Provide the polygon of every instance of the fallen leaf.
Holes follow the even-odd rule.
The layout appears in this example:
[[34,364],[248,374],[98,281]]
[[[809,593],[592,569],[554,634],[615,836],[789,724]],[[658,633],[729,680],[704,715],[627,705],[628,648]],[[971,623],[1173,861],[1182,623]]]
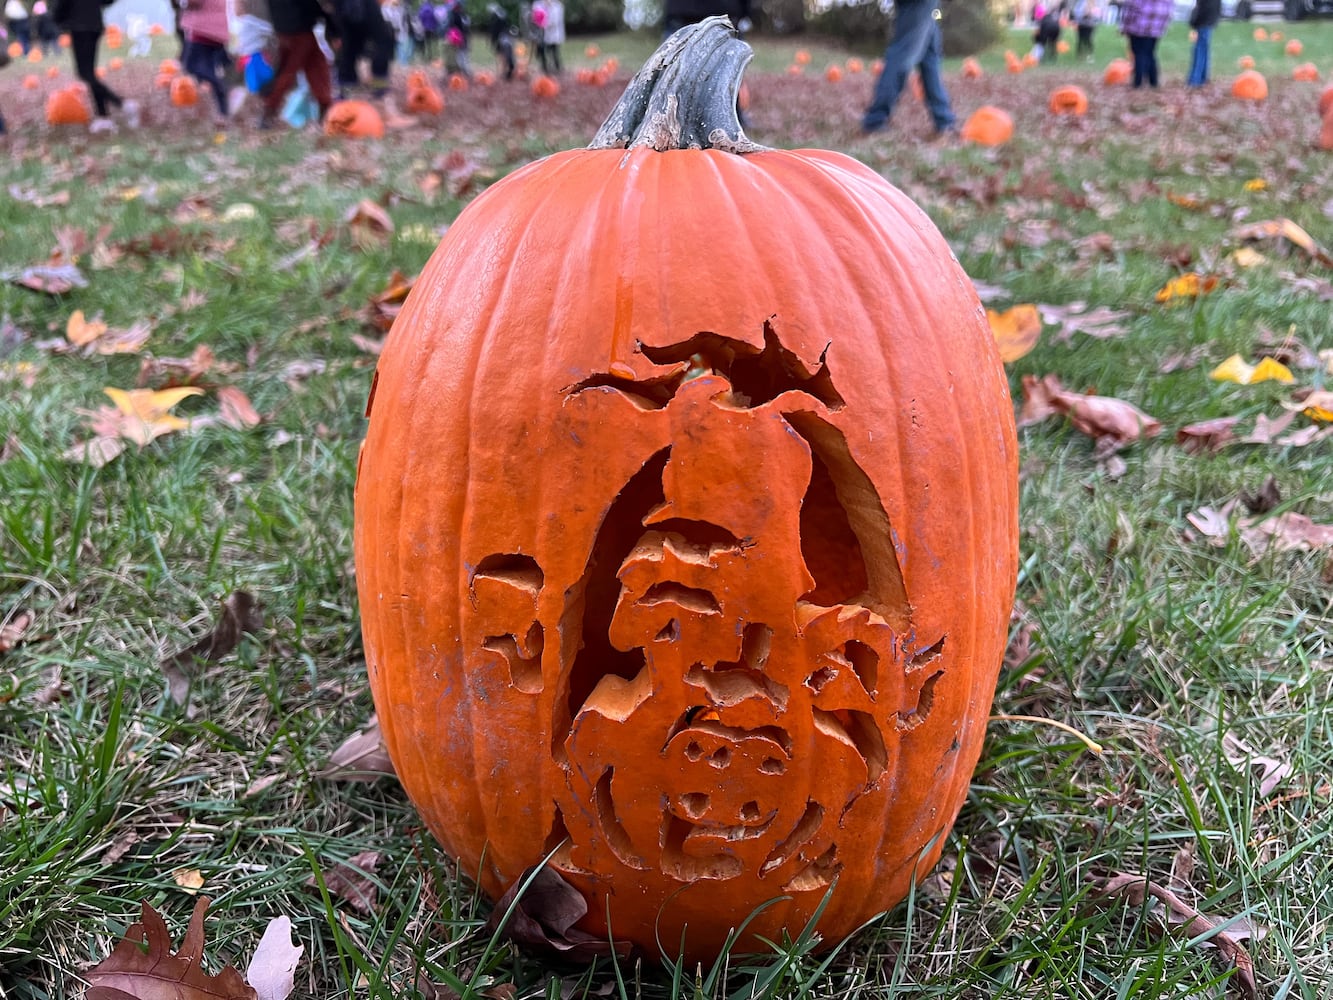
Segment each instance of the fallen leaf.
[[93,342],[105,333],[107,329],[107,324],[99,319],[86,320],[83,310],[74,310],[67,320],[65,335],[70,344],[77,347],[82,347]]
[[362,199],[344,217],[354,243],[362,248],[386,243],[394,231],[394,223],[386,211],[375,202],[369,199]]
[[234,650],[244,633],[255,634],[262,630],[263,620],[258,603],[252,595],[245,591],[235,591],[222,601],[218,619],[211,631],[187,647],[161,661],[160,667],[167,680],[171,700],[182,705],[187,705],[190,684],[190,671],[199,663],[214,663]]
[[1002,362],[1007,363],[1020,359],[1027,354],[1036,346],[1042,331],[1042,323],[1035,304],[1019,304],[1001,313],[987,308],[986,313]]
[[1234,428],[1241,418],[1236,416],[1228,416],[1197,422],[1181,428],[1176,432],[1176,440],[1188,453],[1209,452],[1216,452],[1234,440]]
[[1333,547],[1333,525],[1318,524],[1304,514],[1289,511],[1264,520],[1242,519],[1239,528],[1242,539],[1255,551],[1260,553],[1271,547],[1278,551],[1319,549]]
[[101,468],[121,454],[127,446],[127,442],[120,437],[98,436],[86,441],[75,444],[65,451],[61,456],[64,461],[86,464],[95,469]]
[[262,423],[262,417],[254,408],[249,399],[241,390],[231,386],[221,386],[217,390],[220,406],[222,422],[238,430],[244,430]]
[[1239,354],[1233,354],[1210,372],[1210,378],[1216,381],[1228,381],[1243,385],[1249,385],[1271,380],[1289,384],[1295,381],[1293,374],[1286,366],[1270,357],[1264,357],[1255,365],[1251,365],[1244,361]]
[[1219,279],[1214,275],[1201,275],[1193,271],[1172,279],[1155,294],[1156,302],[1167,303],[1179,298],[1195,298],[1211,292],[1217,287]]
[[115,865],[141,838],[137,831],[130,829],[118,835],[112,843],[101,856],[100,860],[103,865]]
[[1208,939],[1235,971],[1232,981],[1245,1000],[1259,1000],[1251,955],[1228,929],[1221,929],[1226,922],[1201,913],[1164,887],[1139,874],[1118,872],[1107,875],[1091,875],[1092,898],[1098,900],[1122,899],[1129,906],[1142,909],[1152,900],[1148,912],[1163,930],[1177,929],[1191,940],[1207,935]]
[[294,977],[295,970],[304,952],[304,947],[293,942],[291,920],[285,915],[270,920],[245,973],[246,982],[255,990],[258,1000],[286,1000],[295,989]]
[[1137,440],[1158,435],[1162,429],[1161,423],[1129,402],[1115,398],[1073,392],[1063,388],[1057,376],[1049,375],[1041,378],[1023,377],[1025,403],[1018,421],[1020,427],[1053,414],[1065,414],[1077,430],[1097,440],[1100,451],[1110,451]]
[[370,782],[386,775],[397,776],[385,747],[377,717],[372,716],[366,727],[349,737],[331,754],[328,765],[320,773],[321,777],[333,780]]
[[[186,398],[203,394],[197,387],[180,387],[155,391],[146,389],[124,390],[107,386],[103,391],[115,403],[115,410],[107,414],[104,407],[95,417],[94,430],[104,437],[122,437],[141,447],[165,434],[188,428],[189,421],[168,412]],[[97,422],[99,418],[107,421],[101,425]]]
[[487,922],[488,929],[511,941],[523,950],[550,957],[586,962],[599,957],[628,955],[628,946],[582,930],[575,926],[587,913],[587,902],[583,895],[549,866],[537,869],[529,868],[510,886],[496,903]]
[[195,893],[206,884],[206,880],[200,869],[195,868],[191,869],[182,868],[171,873],[174,882],[191,894]]
[[1257,791],[1259,799],[1267,799],[1275,792],[1279,784],[1293,773],[1294,769],[1291,764],[1274,757],[1259,754],[1232,732],[1228,731],[1223,737],[1223,752],[1228,762],[1234,767],[1247,773],[1252,768],[1260,768],[1260,777]]
[[35,617],[33,613],[25,609],[20,609],[14,613],[0,624],[0,655],[9,652],[22,642]]
[[1327,390],[1316,390],[1303,394],[1295,403],[1283,403],[1284,408],[1298,411],[1311,419],[1321,423],[1328,423],[1333,422],[1333,391]]
[[129,927],[123,939],[117,943],[109,956],[84,974],[90,987],[84,1000],[240,1000],[257,1000],[256,992],[242,980],[240,971],[228,965],[214,976],[203,972],[204,918],[210,899],[201,895],[196,901],[185,937],[178,952],[171,954],[172,941],[164,920],[147,902],[142,903],[140,920]]
[[1308,255],[1311,259],[1327,267],[1333,267],[1333,256],[1321,248],[1305,230],[1289,219],[1280,218],[1246,224],[1233,229],[1230,234],[1231,238],[1247,242],[1272,241],[1282,250],[1288,244],[1298,248]]
[[1043,322],[1060,327],[1055,337],[1058,341],[1067,342],[1076,332],[1098,339],[1107,339],[1124,335],[1128,331],[1124,323],[1131,317],[1129,312],[1102,306],[1091,308],[1085,302],[1077,301],[1061,305],[1041,304],[1037,306]]
[[53,263],[30,266],[18,269],[0,271],[0,280],[49,295],[62,295],[76,288],[85,288],[88,284],[86,279],[75,265],[66,263]]
[[1236,266],[1247,269],[1267,262],[1267,257],[1250,247],[1246,246],[1234,250],[1229,258]]
[[[376,851],[363,851],[343,862],[339,862],[332,868],[321,873],[324,885],[330,894],[344,900],[354,909],[363,914],[373,913],[378,886],[372,877],[382,856]],[[313,873],[307,880],[307,885],[315,886],[319,883]]]
[[1017,420],[1017,426],[1022,427],[1037,423],[1061,412],[1054,403],[1054,396],[1063,389],[1056,375],[1040,377],[1025,374],[1022,379],[1024,402]]

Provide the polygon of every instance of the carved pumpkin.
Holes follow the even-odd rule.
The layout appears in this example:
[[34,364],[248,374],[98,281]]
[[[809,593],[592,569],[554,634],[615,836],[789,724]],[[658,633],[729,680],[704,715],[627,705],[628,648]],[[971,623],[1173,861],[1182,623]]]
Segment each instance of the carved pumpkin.
[[1088,109],[1088,100],[1086,92],[1080,87],[1073,85],[1067,85],[1056,88],[1052,93],[1049,102],[1049,110],[1053,113],[1061,115],[1065,114],[1079,116],[1085,115]]
[[443,97],[439,90],[430,83],[427,74],[422,70],[414,70],[407,76],[406,87],[405,110],[409,113],[416,114],[437,115],[443,112],[445,105]]
[[1103,81],[1106,85],[1121,85],[1126,84],[1130,81],[1132,74],[1132,64],[1128,59],[1118,58],[1112,60],[1107,66],[1104,72]]
[[1014,128],[1011,116],[1003,110],[993,106],[981,106],[965,122],[960,133],[963,140],[987,146],[999,146],[1012,138]]
[[974,57],[968,57],[963,60],[961,67],[961,74],[964,79],[980,79],[983,75],[983,71],[979,62]]
[[1264,101],[1268,95],[1268,90],[1266,79],[1258,71],[1248,70],[1239,74],[1233,82],[1231,92],[1234,97],[1241,99],[1255,101]]
[[46,121],[52,125],[87,125],[91,120],[91,115],[81,87],[71,86],[54,91],[48,96],[45,109]]
[[1303,51],[1303,44],[1298,40],[1294,39],[1287,42],[1284,50],[1287,55],[1295,57],[1301,55]]
[[383,119],[377,108],[369,102],[361,100],[344,100],[333,103],[326,114],[324,132],[329,136],[348,138],[383,138],[385,131]]
[[1301,82],[1316,82],[1320,79],[1320,75],[1316,65],[1310,61],[1299,65],[1293,68],[1293,80]]
[[543,74],[535,78],[530,85],[531,92],[535,97],[543,99],[552,99],[560,93],[560,83],[553,77]]
[[170,102],[173,106],[183,108],[195,107],[198,103],[199,97],[198,86],[191,76],[179,75],[172,78],[169,88],[169,96]]
[[1006,380],[973,287],[925,213],[871,169],[839,152],[765,149],[749,142],[735,116],[739,74],[750,54],[717,17],[677,31],[646,63],[589,148],[555,154],[508,175],[465,208],[421,273],[378,363],[357,477],[355,555],[368,671],[386,745],[404,786],[432,831],[494,897],[552,851],[551,867],[589,900],[583,930],[616,938],[705,959],[763,902],[738,949],[800,931],[838,880],[817,927],[831,944],[898,900],[933,866],[970,786],[1006,641],[1017,561],[1016,446]]

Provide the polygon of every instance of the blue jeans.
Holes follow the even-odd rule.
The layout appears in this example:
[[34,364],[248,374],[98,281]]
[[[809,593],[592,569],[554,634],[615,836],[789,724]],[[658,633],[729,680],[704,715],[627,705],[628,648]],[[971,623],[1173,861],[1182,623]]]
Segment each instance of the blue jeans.
[[937,130],[942,131],[953,127],[956,120],[941,76],[942,38],[938,22],[934,19],[934,0],[908,0],[898,3],[893,37],[885,53],[883,70],[876,83],[872,100],[863,117],[862,130],[875,131],[887,123],[913,68],[919,69],[927,105]]
[[1133,61],[1133,73],[1132,88],[1140,88],[1145,80],[1153,88],[1158,87],[1159,81],[1158,62],[1156,56],[1156,49],[1159,41],[1157,37],[1130,35],[1129,40]]
[[1210,45],[1213,26],[1196,28],[1196,39],[1192,52],[1191,63],[1186,83],[1191,87],[1198,87],[1208,82],[1210,66]]

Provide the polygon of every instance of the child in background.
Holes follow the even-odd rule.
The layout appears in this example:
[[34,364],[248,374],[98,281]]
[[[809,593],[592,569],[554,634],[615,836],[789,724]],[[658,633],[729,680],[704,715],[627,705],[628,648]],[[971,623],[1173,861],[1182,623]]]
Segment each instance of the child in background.
[[532,9],[532,23],[539,31],[539,46],[538,53],[543,73],[562,73],[560,47],[565,40],[564,8],[561,0],[535,0]]
[[445,40],[447,45],[446,54],[446,70],[451,73],[457,72],[470,81],[472,76],[469,51],[470,47],[470,20],[463,6],[462,0],[451,0],[444,21]]
[[504,79],[512,81],[516,70],[513,30],[507,14],[497,2],[490,2],[487,7],[488,17],[488,34],[494,52],[502,67]]
[[226,0],[187,0],[179,21],[186,38],[184,70],[208,85],[213,92],[217,108],[215,124],[224,124],[230,116],[229,87],[222,74],[230,58],[225,50],[230,37]]
[[395,41],[394,60],[405,67],[410,61],[413,53],[413,40],[409,15],[401,0],[385,0],[382,7],[382,15],[393,34]]

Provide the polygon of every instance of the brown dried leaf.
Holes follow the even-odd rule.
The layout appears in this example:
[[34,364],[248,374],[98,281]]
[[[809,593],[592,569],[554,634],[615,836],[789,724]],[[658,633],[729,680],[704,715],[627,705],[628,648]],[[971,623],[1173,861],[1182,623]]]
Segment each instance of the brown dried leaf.
[[[345,862],[338,862],[332,869],[322,872],[324,886],[330,894],[344,900],[354,909],[363,914],[373,913],[378,887],[372,877],[381,857],[378,851],[364,851],[350,858]],[[315,886],[319,883],[313,873],[307,880],[306,885]]]
[[543,867],[535,871],[530,868],[510,886],[497,902],[487,922],[487,928],[500,934],[525,951],[540,955],[585,962],[615,954],[623,957],[628,954],[628,946],[619,942],[614,945],[608,940],[580,929],[575,926],[588,912],[587,903],[582,894],[553,869]]
[[1157,904],[1149,910],[1164,931],[1177,928],[1190,939],[1211,934],[1208,939],[1235,970],[1232,982],[1245,1000],[1259,1000],[1252,958],[1243,946],[1229,930],[1217,930],[1225,922],[1201,913],[1166,888],[1139,874],[1117,872],[1107,875],[1091,875],[1092,898],[1098,901],[1120,899],[1132,907],[1143,908],[1150,898]]
[[383,207],[369,199],[361,199],[344,218],[354,243],[362,248],[386,243],[394,232],[394,223]]
[[396,772],[385,748],[379,724],[373,715],[366,727],[345,740],[331,755],[328,766],[320,772],[320,776],[332,780],[370,782],[386,775],[396,776]]
[[90,986],[84,1000],[205,1000],[258,1000],[255,991],[242,980],[240,971],[228,965],[215,976],[203,972],[204,918],[210,899],[202,895],[197,899],[185,937],[178,952],[171,954],[171,938],[163,918],[147,902],[141,903],[141,919],[131,926],[106,959],[84,974]]
[[8,653],[22,642],[35,617],[31,610],[21,609],[14,613],[0,624],[0,654]]
[[1055,413],[1064,413],[1079,431],[1097,440],[1102,457],[1107,453],[1139,439],[1158,435],[1162,429],[1161,423],[1128,402],[1120,399],[1073,392],[1063,388],[1057,376],[1050,375],[1039,378],[1024,376],[1023,383],[1025,402],[1018,421],[1019,427],[1035,422]]
[[220,406],[220,415],[222,422],[238,430],[244,430],[259,425],[262,421],[262,417],[254,408],[249,399],[241,390],[231,386],[221,386],[217,390]]
[[189,672],[199,663],[213,663],[230,653],[237,646],[243,633],[257,633],[262,629],[263,621],[258,603],[252,595],[244,591],[236,591],[221,602],[221,612],[212,631],[187,647],[161,661],[160,667],[168,682],[170,698],[181,706],[187,703],[190,684]]
[[1043,322],[1060,327],[1055,338],[1060,342],[1068,342],[1076,332],[1098,339],[1108,339],[1121,336],[1128,332],[1125,323],[1130,317],[1130,312],[1102,306],[1089,309],[1086,302],[1076,301],[1062,305],[1038,304]]
[[1176,440],[1188,453],[1215,452],[1220,450],[1235,439],[1234,430],[1241,417],[1236,416],[1228,416],[1197,422],[1181,428],[1176,432]]
[[50,295],[62,295],[76,288],[85,288],[89,284],[77,267],[71,264],[59,262],[54,262],[10,270],[0,271],[0,280],[31,290]]
[[1297,247],[1313,260],[1327,267],[1333,267],[1333,256],[1321,248],[1305,230],[1286,217],[1238,226],[1230,232],[1231,238],[1246,242],[1273,241],[1279,249],[1285,249],[1288,245]]
[[1025,374],[1022,379],[1024,402],[1017,420],[1017,426],[1022,427],[1037,423],[1061,412],[1054,403],[1054,396],[1063,389],[1057,376],[1051,375],[1040,377]]

